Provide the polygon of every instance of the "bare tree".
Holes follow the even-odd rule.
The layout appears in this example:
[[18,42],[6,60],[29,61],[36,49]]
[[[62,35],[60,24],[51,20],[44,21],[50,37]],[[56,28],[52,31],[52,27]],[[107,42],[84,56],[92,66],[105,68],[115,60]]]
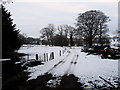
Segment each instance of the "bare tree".
[[40,32],[41,32],[41,38],[43,38],[47,40],[50,47],[51,44],[53,47],[53,40],[55,29],[55,28],[53,24],[49,24],[47,27],[43,28],[42,28]]
[[49,36],[50,40],[50,42],[53,47],[53,42],[54,44],[53,39],[55,31],[55,27],[54,24],[49,24],[48,26],[50,38]]
[[41,36],[39,37],[43,40],[47,40],[48,44],[50,45],[49,41],[50,43],[49,38],[49,31],[47,27],[45,27],[40,30]]
[[74,38],[74,34],[75,30],[74,32],[75,28],[71,26],[68,26],[68,30],[70,30],[68,32],[70,40],[69,39],[70,43],[70,46],[73,46],[74,45],[73,36]]
[[57,29],[58,30],[58,34],[61,35],[63,35],[64,32],[63,27],[62,25],[59,25]]
[[66,24],[63,25],[64,29],[64,32],[66,37],[68,37],[69,33],[69,26]]
[[80,14],[79,15],[77,19],[77,25],[76,23],[77,29],[80,35],[83,35],[81,36],[85,39],[83,40],[86,40],[86,44],[88,41],[88,45],[91,46],[93,45],[93,42],[96,36],[99,36],[100,40],[100,44],[101,42],[102,35],[106,33],[107,30],[108,32],[107,25],[106,23],[111,20],[109,19],[110,18],[106,16],[103,12],[94,10],[91,10],[84,13]]
[[65,34],[64,29],[64,25],[60,25],[57,27],[59,39],[60,45],[61,46],[65,45],[64,44],[64,41],[65,37],[63,40],[63,38]]
[[[69,42],[72,47],[73,45],[73,41],[74,31],[74,27],[70,26],[66,24],[62,24],[64,25],[59,25],[58,28],[58,33],[62,38],[63,34],[66,38],[67,40],[69,37]],[[61,41],[63,41],[62,39],[61,37]],[[63,43],[64,42],[62,42],[62,43]]]

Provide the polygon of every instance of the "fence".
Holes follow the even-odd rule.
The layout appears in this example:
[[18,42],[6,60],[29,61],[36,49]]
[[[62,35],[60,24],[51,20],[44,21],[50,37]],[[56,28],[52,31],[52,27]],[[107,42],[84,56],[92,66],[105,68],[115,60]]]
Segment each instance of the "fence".
[[[55,52],[51,52],[49,53],[38,54],[34,54],[30,55],[28,54],[22,59],[25,61],[32,61],[30,60],[39,61],[45,62],[55,59]],[[59,56],[61,56],[65,53],[66,49],[66,48],[63,50],[59,50]]]

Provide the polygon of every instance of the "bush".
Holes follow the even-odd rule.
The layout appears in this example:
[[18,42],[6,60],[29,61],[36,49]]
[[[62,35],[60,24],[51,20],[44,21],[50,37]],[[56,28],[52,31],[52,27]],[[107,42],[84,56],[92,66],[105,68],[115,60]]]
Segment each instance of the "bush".
[[26,82],[27,78],[28,78],[27,75],[29,73],[23,72],[21,72],[16,75],[10,78],[3,82],[2,87],[3,85],[2,90],[19,90],[17,89],[18,87],[18,86],[25,82]]

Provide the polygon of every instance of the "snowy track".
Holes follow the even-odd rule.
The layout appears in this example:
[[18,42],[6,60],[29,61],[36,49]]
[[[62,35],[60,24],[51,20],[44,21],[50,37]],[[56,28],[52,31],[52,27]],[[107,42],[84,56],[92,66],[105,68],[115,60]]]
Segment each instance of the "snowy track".
[[55,76],[60,76],[72,74],[75,66],[77,62],[78,56],[77,52],[73,49],[72,49],[66,57],[62,60],[60,60],[60,62],[54,65],[54,67],[48,71],[50,73],[54,75]]
[[72,58],[68,68],[66,72],[67,75],[72,74],[73,74],[75,66],[76,66],[77,62],[79,56],[75,50],[72,52],[74,52],[73,59]]
[[[27,71],[30,72],[30,78],[28,80],[32,79],[36,79],[39,76],[47,74],[51,74],[56,77],[61,77],[65,75],[69,75],[72,74],[79,78],[79,81],[83,83],[86,83],[84,84],[89,86],[87,87],[92,87],[92,85],[88,82],[93,82],[98,84],[102,86],[104,83],[106,86],[106,82],[100,78],[98,77],[101,77],[108,81],[115,86],[117,86],[116,82],[118,78],[118,60],[103,59],[102,60],[100,56],[96,55],[87,55],[87,53],[81,52],[81,48],[79,47],[75,47],[71,49],[69,48],[67,48],[66,52],[61,56],[59,56],[59,52],[60,50],[64,50],[66,48],[58,47],[46,47],[48,48],[40,47],[36,47],[35,49],[39,51],[36,52],[40,52],[41,49],[38,48],[44,48],[46,52],[49,48],[49,51],[54,50],[57,54],[55,59],[47,62],[43,65],[33,66],[35,67],[29,67]],[[32,51],[32,47],[30,50]],[[34,46],[33,49],[34,50]]]
[[58,68],[65,63],[67,58],[71,55],[71,52],[69,50],[68,53],[65,58],[61,60],[56,64],[49,70],[44,74],[48,74]]

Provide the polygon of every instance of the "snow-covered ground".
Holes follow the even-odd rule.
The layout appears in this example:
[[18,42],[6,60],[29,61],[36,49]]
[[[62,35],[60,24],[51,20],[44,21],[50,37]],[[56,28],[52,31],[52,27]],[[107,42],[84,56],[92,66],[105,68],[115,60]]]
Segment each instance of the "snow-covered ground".
[[[32,79],[36,79],[38,76],[43,75],[47,73],[49,74],[49,73],[56,77],[59,77],[65,75],[73,74],[77,77],[78,77],[80,82],[84,83],[88,87],[92,87],[92,84],[88,82],[93,81],[95,84],[95,82],[100,85],[103,85],[107,83],[99,77],[101,77],[113,84],[115,86],[117,86],[115,81],[118,79],[118,60],[105,59],[101,59],[101,57],[97,55],[87,55],[87,53],[81,52],[81,47],[74,47],[72,48],[66,47],[66,50],[65,47],[55,47],[37,46],[27,47],[29,46],[24,46],[17,52],[27,53],[33,55],[37,53],[42,55],[47,52],[47,53],[54,52],[55,54],[55,59],[49,61],[44,63],[44,65],[40,65],[28,68],[27,71],[30,72],[30,78],[28,80]],[[61,51],[65,50],[65,53],[60,56],[60,49]]]
[[[46,46],[42,45],[44,46],[36,45],[24,45],[17,51],[20,53],[24,53],[29,54],[29,60],[30,59],[35,59],[36,58],[36,54],[38,54],[39,58],[41,56],[43,60],[44,53],[45,55],[47,53],[48,54],[48,58],[50,58],[50,53],[53,52],[54,52],[55,56],[54,55],[55,58],[59,57],[60,53],[60,50],[62,54],[65,48],[61,47],[52,47]],[[28,57],[28,56],[23,57],[27,59]]]

